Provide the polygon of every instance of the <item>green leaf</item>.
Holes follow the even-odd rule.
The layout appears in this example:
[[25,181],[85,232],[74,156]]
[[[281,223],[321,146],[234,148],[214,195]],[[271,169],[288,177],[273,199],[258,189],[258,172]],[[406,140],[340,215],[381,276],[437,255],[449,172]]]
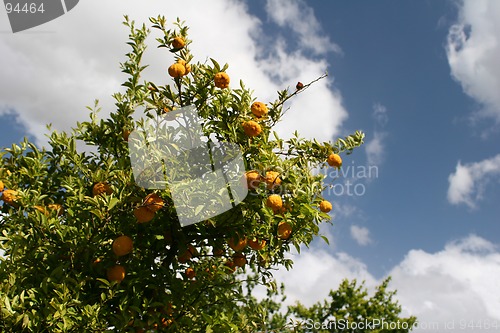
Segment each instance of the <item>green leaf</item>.
[[118,202],[119,204],[119,199],[112,197],[109,201],[108,206],[108,210],[112,210],[116,205]]

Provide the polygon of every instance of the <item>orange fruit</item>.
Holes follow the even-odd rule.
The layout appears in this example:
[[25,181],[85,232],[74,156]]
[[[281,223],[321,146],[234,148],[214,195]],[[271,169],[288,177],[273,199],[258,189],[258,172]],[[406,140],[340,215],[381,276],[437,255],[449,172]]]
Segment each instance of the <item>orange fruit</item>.
[[92,189],[93,196],[97,196],[103,194],[107,194],[109,195],[113,193],[113,191],[109,184],[105,182],[97,182],[93,187],[93,191]]
[[229,87],[230,79],[227,73],[223,72],[218,72],[220,73],[215,74],[214,79],[215,87],[223,89]]
[[120,265],[116,265],[109,268],[108,267],[107,274],[107,279],[111,282],[115,281],[120,282],[125,278],[126,272],[125,268]]
[[273,189],[277,186],[281,185],[281,180],[279,177],[279,173],[275,171],[267,171],[265,177],[265,181],[267,185],[268,188]]
[[178,256],[178,261],[181,263],[185,263],[189,261],[192,257],[192,256],[191,252],[187,250]]
[[0,192],[4,191],[4,185],[3,181],[0,180]]
[[237,253],[232,256],[233,260],[232,260],[235,266],[242,267],[244,267],[247,262],[247,260],[245,256],[241,253]]
[[233,273],[235,272],[236,268],[236,267],[233,261],[229,260],[227,260],[224,264],[228,269],[227,268],[227,272],[232,274]]
[[41,213],[47,216],[49,215],[49,213],[45,207],[36,205],[32,207],[34,208],[40,212]]
[[327,159],[327,163],[331,166],[337,168],[337,169],[341,167],[342,165],[342,158],[337,154],[333,153],[329,155]]
[[181,37],[177,36],[179,37],[175,37],[172,42],[172,47],[175,49],[180,49],[184,47],[185,45],[185,40]]
[[272,209],[274,213],[275,213],[279,212],[282,208],[283,206],[283,202],[281,196],[277,194],[273,194],[269,196],[266,201],[266,206]]
[[246,180],[248,189],[256,189],[259,185],[261,181],[261,177],[259,173],[257,171],[253,170],[254,171],[249,171],[245,173]]
[[287,222],[286,222],[283,221],[278,224],[277,234],[279,238],[285,240],[289,238],[292,232],[292,228],[290,224]]
[[190,260],[193,256],[197,254],[197,250],[196,249],[193,245],[189,244],[186,250],[178,256],[178,261],[181,263],[185,263]]
[[12,206],[17,207],[16,202],[18,199],[19,198],[18,193],[17,191],[9,189],[5,190],[4,190],[2,194],[2,200],[6,203]]
[[100,258],[95,259],[92,263],[92,265],[96,265],[102,262],[102,259]]
[[129,236],[123,235],[117,238],[113,241],[112,248],[113,252],[118,256],[123,256],[132,252],[133,248],[133,241]]
[[177,63],[182,64],[185,68],[186,72],[185,75],[186,75],[191,72],[191,65],[186,63],[186,61],[182,59],[179,59],[177,62]]
[[124,141],[128,142],[129,134],[130,136],[131,131],[127,129],[124,129],[122,132],[122,136]]
[[246,237],[241,237],[243,238],[232,238],[228,240],[228,244],[234,251],[238,252],[243,250],[247,245],[247,241]]
[[194,269],[190,267],[189,267],[185,269],[185,273],[187,278],[189,279],[193,279],[196,275],[196,273]]
[[49,210],[54,211],[56,211],[58,216],[60,216],[64,213],[64,209],[62,205],[60,204],[54,203],[56,204],[50,204],[47,206]]
[[168,68],[168,72],[171,77],[175,78],[179,78],[187,74],[186,72],[186,68],[183,64],[179,63],[174,63]]
[[63,214],[64,208],[59,204],[49,204],[46,209],[45,207],[36,205],[32,207],[34,208],[43,214],[49,217],[50,211],[56,211],[58,216],[60,216]]
[[243,128],[244,131],[247,136],[252,137],[258,136],[262,131],[262,129],[260,125],[256,122],[251,120],[249,121],[247,121],[242,124]]
[[134,209],[134,215],[138,221],[139,223],[143,223],[151,221],[154,218],[155,214],[155,213],[146,207],[142,206],[141,206]]
[[286,203],[288,204],[284,204],[279,211],[279,213],[284,214],[288,211],[291,211],[292,209],[290,203]]
[[324,200],[320,202],[319,207],[321,211],[322,212],[327,213],[331,211],[333,207],[332,208],[332,204],[329,201],[325,200]]
[[220,248],[214,248],[213,251],[213,256],[219,257],[223,255],[224,253],[224,249]]
[[175,321],[171,318],[169,319],[163,318],[162,317],[161,322],[164,327],[166,327],[172,324]]
[[164,308],[164,313],[168,315],[172,315],[173,313],[173,306],[171,302],[168,302],[166,305],[165,310]]
[[264,248],[266,244],[266,240],[259,240],[256,238],[252,238],[252,239],[248,241],[248,245],[254,250],[258,251],[263,249]]
[[158,210],[162,208],[164,203],[161,197],[160,197],[155,193],[149,193],[144,200],[143,206],[144,206],[148,209],[153,212],[157,212]]
[[267,105],[261,102],[254,102],[251,106],[251,111],[253,114],[254,115],[259,118],[265,116],[268,112],[268,110]]

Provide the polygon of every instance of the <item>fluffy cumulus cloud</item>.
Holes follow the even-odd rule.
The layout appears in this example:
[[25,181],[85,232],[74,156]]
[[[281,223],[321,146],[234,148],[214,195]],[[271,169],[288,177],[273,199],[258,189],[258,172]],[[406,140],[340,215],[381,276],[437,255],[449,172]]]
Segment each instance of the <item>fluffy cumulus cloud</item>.
[[350,232],[351,236],[359,245],[364,246],[368,245],[373,242],[370,236],[370,232],[369,229],[365,227],[361,227],[356,225],[352,225],[350,228]]
[[[467,323],[500,324],[500,302],[498,298],[500,291],[500,282],[497,277],[500,273],[500,252],[498,246],[476,235],[470,235],[459,240],[450,242],[440,251],[432,253],[417,249],[409,251],[403,260],[387,273],[392,277],[390,288],[397,289],[397,298],[402,306],[404,316],[415,315],[419,321],[419,332],[431,331],[440,332],[446,331],[455,332],[477,332],[479,328],[460,327]],[[289,271],[278,271],[275,275],[279,281],[285,282],[287,297],[286,304],[292,304],[298,300],[309,306],[327,297],[329,290],[337,288],[342,278],[355,279],[365,282],[370,291],[383,280],[372,276],[363,262],[344,253],[331,254],[322,250],[312,249],[303,251],[293,258],[295,262],[293,269]],[[444,325],[454,321],[454,329],[446,329]]]
[[496,155],[495,157],[478,162],[463,165],[459,160],[455,172],[449,175],[448,179],[449,183],[447,196],[450,203],[455,205],[464,204],[471,208],[475,208],[478,201],[482,199],[488,183],[493,179],[497,181],[500,179],[500,155]]
[[[125,13],[139,24],[147,23],[150,16],[165,15],[170,23],[180,16],[190,27],[190,36],[194,41],[191,48],[197,61],[205,62],[209,56],[229,65],[228,73],[231,77],[233,86],[237,86],[240,78],[255,91],[255,97],[264,102],[270,102],[276,98],[276,91],[295,86],[296,81],[307,82],[318,77],[327,70],[326,53],[339,49],[322,32],[312,10],[303,2],[286,3],[286,10],[280,10],[281,2],[269,0],[266,6],[268,13],[276,23],[273,29],[262,23],[267,19],[252,15],[244,1],[228,0],[212,2],[186,1],[154,1],[112,0],[104,1],[82,1],[69,13],[30,32],[14,34],[5,33],[0,35],[0,53],[3,57],[0,69],[0,114],[15,112],[28,131],[40,141],[44,142],[45,124],[52,123],[55,129],[67,130],[78,121],[86,120],[89,111],[84,108],[98,98],[101,102],[103,117],[114,109],[112,93],[121,90],[120,85],[125,79],[119,68],[119,63],[125,60],[124,55],[128,50],[127,41],[128,31],[121,23]],[[329,78],[319,82],[286,105],[291,108],[286,120],[279,129],[285,138],[296,129],[305,136],[329,141],[337,133],[348,114],[342,105],[341,94],[332,87],[333,79]],[[145,72],[144,78],[160,84],[171,83],[166,71],[174,56],[163,49],[156,49],[154,38],[150,38],[150,47],[146,53],[144,62],[151,65]],[[305,29],[292,29],[294,39],[302,41],[298,44],[288,43],[284,32],[299,13],[305,13],[312,24]],[[0,31],[10,31],[5,12],[0,12]],[[319,123],[304,120],[305,115],[323,120]]]
[[280,26],[288,28],[295,32],[299,38],[300,45],[312,51],[317,54],[323,54],[330,51],[341,52],[341,48],[330,40],[322,31],[321,25],[316,18],[313,9],[307,6],[305,2],[301,0],[292,3],[286,0],[267,0],[266,9],[271,19]]
[[462,86],[465,92],[484,106],[481,112],[481,116],[493,117],[500,121],[500,83],[500,47],[500,22],[498,18],[500,14],[500,2],[493,0],[462,1],[458,22],[450,28],[448,37],[447,48],[448,59],[452,75]]
[[398,290],[398,297],[404,307],[405,313],[413,313],[419,318],[421,325],[421,332],[433,327],[437,331],[444,331],[444,325],[448,322],[455,322],[454,332],[464,331],[473,332],[481,331],[476,327],[460,327],[465,323],[499,323],[500,317],[500,303],[498,296],[500,289],[500,281],[496,278],[500,272],[500,253],[495,245],[474,234],[464,239],[450,243],[442,251],[435,253],[430,253],[420,250],[413,250],[409,252],[404,260],[389,273],[393,278],[392,286]]
[[368,287],[374,287],[378,281],[368,272],[367,266],[359,260],[343,252],[332,255],[328,252],[317,248],[305,249],[299,254],[292,255],[291,258],[294,262],[294,266],[290,271],[282,270],[277,271],[274,275],[278,281],[285,283],[286,298],[285,305],[290,305],[298,301],[308,306],[326,298],[330,290],[335,288],[345,279],[357,279],[360,281],[365,281]]

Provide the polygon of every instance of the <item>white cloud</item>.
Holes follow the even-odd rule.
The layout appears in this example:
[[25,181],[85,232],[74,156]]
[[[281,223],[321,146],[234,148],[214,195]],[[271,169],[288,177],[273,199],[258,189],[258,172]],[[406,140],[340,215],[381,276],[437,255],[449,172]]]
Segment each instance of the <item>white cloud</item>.
[[323,250],[315,249],[303,249],[300,254],[293,254],[290,259],[294,260],[294,267],[288,271],[283,269],[273,273],[277,280],[285,283],[285,289],[287,297],[284,305],[290,305],[298,301],[305,305],[310,306],[315,303],[326,298],[330,290],[336,288],[344,278],[353,279],[364,280],[368,286],[372,287],[376,285],[376,280],[368,271],[366,265],[357,259],[352,257],[345,253],[337,253],[333,255]]
[[417,315],[422,323],[440,323],[442,332],[444,323],[455,320],[456,326],[454,331],[478,331],[476,330],[460,330],[458,326],[461,321],[500,320],[500,300],[498,296],[500,291],[500,282],[497,278],[500,273],[500,253],[495,245],[475,235],[472,235],[459,241],[450,243],[441,251],[433,254],[420,250],[413,250],[409,252],[404,260],[389,273],[393,278],[392,286],[398,290],[398,298],[404,306],[405,312]]
[[341,47],[330,41],[329,37],[324,35],[321,25],[318,21],[312,9],[302,0],[295,1],[291,2],[286,0],[268,0],[266,6],[266,10],[271,19],[280,26],[291,30],[298,34],[301,46],[311,50],[317,54],[323,54],[330,51],[341,52]]
[[381,164],[384,158],[385,152],[384,139],[387,134],[375,131],[373,137],[365,146],[365,152],[367,157],[367,161],[368,165],[377,165]]
[[372,115],[375,121],[376,125],[380,126],[381,128],[385,127],[389,120],[387,112],[387,108],[383,105],[379,103],[375,103],[373,106],[373,113]]
[[[69,13],[30,32],[0,35],[0,52],[2,56],[0,71],[0,114],[12,109],[19,114],[19,119],[39,142],[44,142],[45,124],[50,122],[56,130],[67,130],[78,121],[86,120],[89,116],[85,106],[93,104],[94,99],[99,99],[103,108],[103,117],[114,109],[113,93],[122,89],[120,85],[125,79],[119,68],[119,62],[125,61],[124,54],[130,50],[126,44],[128,31],[122,24],[123,15],[127,14],[139,24],[149,23],[148,17],[164,14],[170,23],[178,16],[190,26],[190,36],[194,41],[191,48],[197,60],[204,61],[209,57],[215,58],[221,63],[230,63],[228,73],[231,77],[233,86],[237,86],[240,79],[244,80],[247,86],[255,90],[255,97],[264,102],[276,99],[276,92],[289,86],[294,87],[298,80],[305,82],[314,79],[326,71],[328,65],[323,55],[335,45],[321,34],[320,26],[313,13],[305,3],[297,3],[290,6],[291,12],[282,12],[280,21],[284,28],[297,14],[295,7],[305,12],[313,24],[310,29],[292,31],[304,42],[297,46],[286,44],[277,31],[275,44],[266,39],[275,31],[265,31],[261,19],[251,15],[243,1],[229,0],[213,2],[185,1],[154,1],[110,0],[105,2],[88,0],[80,3]],[[280,128],[283,137],[288,137],[295,130],[310,138],[314,136],[321,140],[329,140],[338,134],[341,124],[348,116],[342,105],[340,95],[332,86],[332,79],[322,80],[290,102],[291,109]],[[156,49],[154,38],[159,35],[154,32],[143,62],[151,65],[145,72],[144,78],[162,84],[171,83],[167,69],[174,56],[163,49]],[[0,20],[0,30],[9,31],[8,19]],[[302,51],[301,46],[315,50],[314,58]],[[303,121],[306,113],[308,118],[321,119],[321,122]],[[307,44],[317,39],[327,42]]]
[[457,164],[455,172],[449,175],[448,179],[449,183],[447,196],[450,203],[456,205],[461,204],[465,204],[471,208],[475,208],[477,201],[481,200],[487,184],[489,180],[500,175],[500,154],[495,157],[478,162],[462,165],[460,161]]
[[500,64],[498,60],[500,56],[500,22],[498,18],[500,14],[500,2],[492,0],[461,1],[460,15],[457,23],[450,28],[448,37],[447,48],[448,59],[453,78],[461,84],[464,92],[485,106],[479,115],[493,117],[500,121],[500,83]]
[[[405,258],[388,273],[393,278],[388,288],[397,290],[396,298],[402,306],[404,316],[415,315],[419,320],[421,332],[428,331],[430,327],[439,327],[436,331],[445,331],[444,324],[455,321],[455,329],[445,329],[451,332],[466,332],[475,330],[460,329],[460,324],[466,321],[500,321],[500,279],[500,252],[498,246],[476,235],[470,235],[462,239],[447,244],[442,251],[431,253],[416,249],[409,251]],[[298,300],[308,306],[326,298],[330,289],[336,289],[343,278],[366,281],[366,285],[370,291],[383,280],[372,276],[363,262],[344,253],[331,254],[325,251],[312,248],[308,250],[304,249],[301,254],[293,256],[294,266],[290,271],[280,270],[274,274],[279,281],[285,282],[287,299],[285,305],[292,304]]]
[[388,134],[384,129],[389,119],[387,109],[386,107],[379,103],[375,103],[373,106],[373,111],[372,116],[374,120],[375,128],[373,133],[373,137],[366,143],[365,148],[365,152],[367,157],[367,161],[368,165],[380,165],[383,161],[385,157],[385,144],[384,142]]
[[351,237],[361,246],[365,246],[373,242],[370,236],[370,232],[368,228],[355,225],[352,225],[350,228]]

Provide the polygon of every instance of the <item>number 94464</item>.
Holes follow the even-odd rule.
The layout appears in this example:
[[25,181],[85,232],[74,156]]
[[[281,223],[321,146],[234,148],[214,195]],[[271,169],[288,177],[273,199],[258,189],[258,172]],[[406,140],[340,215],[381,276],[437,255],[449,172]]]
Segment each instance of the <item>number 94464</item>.
[[5,3],[5,7],[8,14],[13,13],[24,13],[28,14],[29,13],[33,14],[38,13],[44,13],[44,8],[43,3],[39,4],[39,5],[35,3],[26,3],[22,4],[18,3],[7,3],[9,2]]

